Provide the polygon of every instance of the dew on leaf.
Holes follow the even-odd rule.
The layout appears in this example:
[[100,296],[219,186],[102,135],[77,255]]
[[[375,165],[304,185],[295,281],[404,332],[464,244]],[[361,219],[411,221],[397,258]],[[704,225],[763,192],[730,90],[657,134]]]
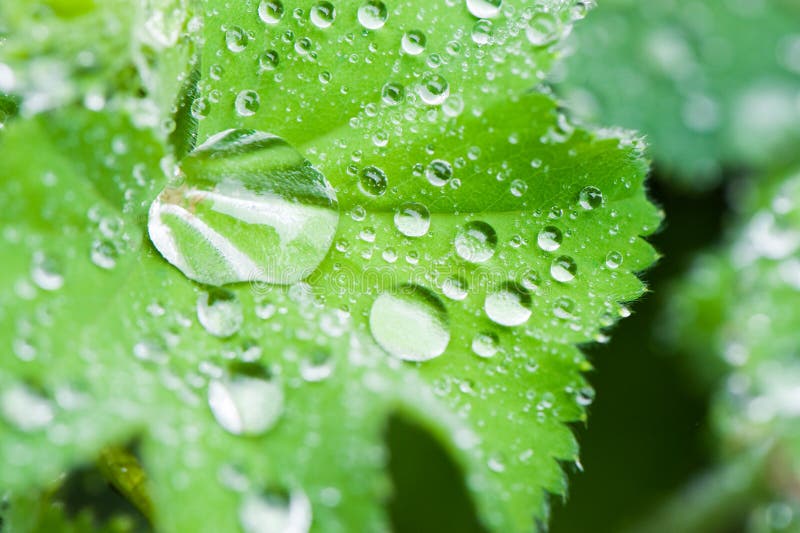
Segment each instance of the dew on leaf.
[[388,19],[388,10],[385,4],[379,0],[369,0],[358,9],[357,16],[360,24],[365,28],[369,30],[376,30],[382,28]]
[[265,24],[277,24],[281,19],[284,13],[284,6],[280,0],[263,0],[259,3],[258,10],[258,16]]
[[497,290],[487,295],[484,304],[484,309],[488,317],[495,323],[505,326],[517,326],[526,322],[531,315],[531,296],[527,289],[513,282],[506,282]]
[[210,334],[217,337],[224,338],[234,335],[241,327],[244,317],[241,303],[235,293],[222,289],[215,289],[209,292],[204,292],[199,295],[197,301],[197,318],[203,328]]
[[468,285],[467,281],[460,277],[449,277],[442,283],[442,291],[446,297],[452,300],[459,301],[464,300],[468,295]]
[[522,180],[512,180],[510,187],[510,191],[512,195],[516,197],[520,197],[524,195],[528,190],[528,186],[526,182]]
[[394,223],[400,233],[409,237],[419,237],[423,236],[428,232],[430,225],[430,214],[428,210],[424,205],[414,202],[402,204],[396,211],[394,217]]
[[404,285],[395,290],[384,292],[376,298],[372,305],[369,318],[370,330],[377,343],[391,355],[407,361],[425,361],[441,355],[448,345],[450,334],[447,311],[439,298],[428,289],[417,285]]
[[329,351],[322,349],[318,349],[302,359],[299,366],[301,377],[308,382],[317,382],[322,381],[329,377],[332,373],[334,368],[334,361]]
[[31,269],[31,277],[33,281],[39,288],[49,291],[55,291],[61,288],[64,283],[64,279],[59,261],[43,252],[39,251],[33,254]]
[[278,52],[274,50],[270,49],[262,53],[259,57],[259,66],[261,71],[270,71],[276,69],[280,62],[280,58]]
[[386,104],[392,106],[400,104],[402,102],[405,95],[405,90],[402,85],[392,82],[387,82],[382,88],[381,95],[382,101]]
[[579,194],[579,205],[585,210],[592,210],[602,206],[604,198],[602,192],[597,187],[591,186],[587,186],[582,189]]
[[490,20],[482,19],[476,22],[472,28],[471,35],[473,42],[479,45],[486,45],[491,41],[492,35],[492,24]]
[[249,39],[245,31],[239,27],[231,27],[225,31],[225,41],[227,49],[232,52],[237,53],[242,52],[247,46]]
[[367,195],[376,197],[384,194],[388,186],[388,180],[386,175],[382,169],[374,166],[367,166],[360,171],[359,184],[359,188]]
[[473,352],[478,356],[486,358],[494,356],[498,352],[499,340],[497,335],[491,332],[480,332],[474,336],[471,345]]
[[105,240],[96,240],[92,243],[90,257],[91,261],[97,266],[106,270],[113,269],[116,265],[117,259],[119,254],[117,248],[112,241]]
[[550,252],[560,248],[563,239],[562,232],[554,226],[548,226],[539,231],[537,238],[537,244],[542,250]]
[[564,283],[572,281],[574,279],[577,272],[577,266],[574,260],[568,256],[560,256],[551,263],[550,271],[551,275],[556,281]]
[[405,53],[416,56],[424,52],[427,43],[427,39],[424,33],[418,30],[412,30],[405,32],[402,38],[401,43],[402,48]]
[[502,0],[466,0],[466,4],[469,11],[475,17],[482,19],[487,19],[496,17],[500,12],[502,5]]
[[606,266],[610,269],[615,269],[622,265],[623,257],[621,253],[616,251],[610,251],[606,256],[605,262]]
[[18,384],[10,387],[3,391],[0,397],[0,413],[7,422],[21,431],[32,431],[44,428],[52,421],[55,415],[54,407],[51,401],[31,389],[27,385]]
[[308,533],[311,527],[312,519],[312,507],[305,493],[299,490],[295,490],[288,494],[273,491],[262,493],[250,493],[245,496],[239,508],[239,518],[241,526],[245,533]]
[[325,1],[320,1],[311,8],[310,17],[311,22],[320,29],[328,28],[335,21],[336,15],[336,11],[335,7],[332,3]]
[[256,91],[247,89],[249,90],[243,90],[237,94],[234,104],[237,114],[243,117],[248,117],[254,115],[260,107],[260,99],[259,95]]
[[235,435],[260,435],[272,428],[277,422],[283,411],[284,402],[282,388],[275,379],[271,379],[261,367],[253,364],[243,364],[221,377],[210,382],[208,388],[208,403],[215,420],[227,431]]
[[526,35],[529,42],[535,46],[546,46],[557,40],[560,34],[560,23],[554,14],[543,12],[538,12],[529,21],[526,30]]
[[325,178],[296,150],[280,138],[267,133],[253,130],[226,130],[208,139],[181,162],[181,172],[185,182],[178,186],[166,186],[150,207],[148,225],[149,237],[163,257],[191,279],[210,285],[249,281],[283,284],[294,283],[308,276],[321,262],[332,243],[339,217],[335,193]]
[[481,263],[487,261],[494,255],[496,248],[498,239],[494,228],[485,222],[481,221],[472,221],[460,228],[457,232],[454,241],[455,249],[458,256],[467,261],[473,263]]
[[437,159],[431,162],[427,167],[425,171],[425,175],[428,181],[433,185],[439,187],[443,186],[452,178],[453,172],[451,164],[445,160]]
[[575,317],[575,311],[576,305],[574,301],[567,297],[560,297],[554,302],[553,313],[557,318],[564,319],[571,319]]
[[446,100],[450,93],[450,87],[448,82],[442,75],[428,72],[423,77],[418,87],[418,93],[423,102],[429,105],[440,105]]

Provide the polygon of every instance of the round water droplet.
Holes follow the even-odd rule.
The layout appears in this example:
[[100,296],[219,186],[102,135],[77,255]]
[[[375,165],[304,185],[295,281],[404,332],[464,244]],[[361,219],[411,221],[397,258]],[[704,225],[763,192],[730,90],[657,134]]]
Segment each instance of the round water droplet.
[[430,225],[430,214],[428,210],[424,205],[417,203],[407,203],[400,206],[395,213],[394,218],[395,225],[400,233],[409,237],[419,237],[424,235],[428,232]]
[[211,138],[182,160],[181,167],[184,183],[179,186],[167,186],[150,206],[148,228],[152,242],[164,257],[191,279],[210,285],[249,281],[283,284],[292,284],[308,276],[320,263],[331,246],[339,217],[334,191],[325,178],[298,152],[279,137],[253,130],[227,130]]
[[567,297],[561,297],[556,300],[553,309],[553,313],[557,318],[566,319],[570,319],[574,318],[576,305],[574,301]]
[[321,1],[311,8],[310,19],[313,24],[319,28],[328,28],[334,21],[336,17],[336,10],[334,5],[326,1]]
[[480,221],[471,221],[458,230],[454,241],[456,253],[464,260],[474,263],[479,263],[487,261],[494,255],[497,244],[497,236],[495,230],[487,223]]
[[482,332],[475,335],[472,342],[472,350],[478,356],[487,358],[493,356],[497,353],[499,345],[499,340],[496,334],[489,332]]
[[238,331],[243,322],[243,312],[241,304],[235,293],[225,290],[218,289],[199,294],[197,301],[197,314],[198,320],[204,329],[211,335],[223,338],[232,336]]
[[386,5],[382,2],[378,0],[369,0],[359,8],[357,14],[359,22],[363,27],[369,30],[376,30],[382,28],[388,19],[388,11]]
[[562,232],[557,228],[553,226],[547,226],[540,231],[537,236],[537,243],[540,248],[545,251],[556,251],[561,245],[563,237],[562,236]]
[[449,84],[445,78],[441,75],[428,72],[424,75],[422,80],[418,87],[417,91],[423,102],[429,105],[440,105],[446,100],[450,93],[450,89]]
[[91,261],[97,266],[104,269],[112,269],[116,266],[116,262],[119,254],[116,247],[113,242],[106,240],[97,240],[93,242],[90,255]]
[[277,492],[270,492],[259,494],[252,493],[245,496],[239,510],[239,519],[244,533],[308,533],[311,527],[312,519],[312,507],[305,493],[298,490],[288,494]]
[[49,291],[54,291],[60,289],[64,283],[64,279],[59,262],[52,257],[47,255],[42,252],[34,252],[31,267],[31,277],[33,281],[39,288]]
[[367,166],[360,172],[359,186],[362,192],[370,196],[380,196],[385,193],[388,185],[388,180],[386,174],[380,168],[373,166]]
[[498,290],[487,295],[484,304],[484,309],[488,317],[496,323],[505,326],[517,326],[526,322],[531,315],[531,297],[529,292],[522,286],[512,282],[507,282],[501,286]]
[[9,423],[21,431],[32,431],[44,428],[52,421],[55,415],[53,404],[47,399],[24,385],[17,384],[5,389],[0,397],[0,415]]
[[274,50],[268,50],[259,55],[259,66],[261,71],[268,71],[275,70],[279,64],[280,60],[279,54]]
[[260,435],[273,427],[281,416],[283,409],[283,392],[278,383],[267,375],[263,368],[253,364],[242,364],[223,378],[213,380],[208,386],[208,403],[214,417],[225,430],[235,435]]
[[447,298],[458,301],[464,300],[468,295],[468,283],[460,277],[450,277],[445,280],[442,285],[442,291]]
[[247,46],[249,39],[247,34],[242,28],[234,26],[226,30],[225,37],[226,46],[231,52],[238,53],[244,50]]
[[424,33],[418,30],[411,30],[404,33],[401,41],[401,45],[404,52],[410,55],[418,55],[425,51],[427,39]]
[[591,186],[587,186],[580,191],[579,196],[579,205],[585,210],[592,210],[602,206],[603,202],[603,197],[602,193],[598,188]]
[[493,26],[490,20],[482,19],[477,21],[473,27],[471,34],[471,37],[474,42],[479,45],[484,45],[490,43],[492,38],[492,30]]
[[405,90],[403,86],[399,84],[391,82],[387,82],[382,88],[381,96],[384,103],[391,106],[397,105],[402,102],[405,95]]
[[522,180],[512,180],[510,187],[510,191],[513,196],[520,197],[524,195],[527,191],[528,187],[527,183]]
[[404,285],[396,290],[383,293],[374,300],[370,313],[369,322],[372,335],[381,347],[394,356],[407,361],[425,361],[441,355],[447,347],[450,337],[447,311],[437,296],[426,288],[416,285]]
[[284,13],[284,6],[280,0],[262,0],[258,7],[258,14],[260,19],[267,24],[277,24],[281,19]]
[[466,4],[469,11],[472,15],[481,19],[487,19],[496,17],[499,13],[502,6],[502,0],[466,0]]
[[617,269],[623,263],[623,258],[622,254],[616,251],[611,251],[607,254],[605,262],[606,266],[610,269]]
[[334,361],[329,351],[322,349],[318,349],[303,359],[300,364],[300,372],[303,379],[309,382],[318,382],[327,378],[332,374],[334,366]]
[[439,187],[443,186],[452,178],[453,172],[451,164],[445,160],[437,159],[431,162],[427,167],[425,171],[425,175],[428,181],[433,185]]
[[243,90],[237,94],[234,104],[237,114],[243,117],[248,117],[254,115],[258,110],[260,106],[260,98],[258,93],[253,90]]
[[534,291],[538,289],[541,281],[538,273],[532,270],[529,270],[523,274],[521,278],[521,283],[523,287],[530,291]]
[[574,279],[577,272],[577,266],[574,260],[568,256],[560,256],[553,261],[550,268],[551,277],[557,281],[564,283],[572,281]]
[[556,16],[550,13],[538,12],[529,20],[526,30],[526,35],[530,43],[536,46],[544,46],[553,43],[559,37],[560,31],[560,24]]

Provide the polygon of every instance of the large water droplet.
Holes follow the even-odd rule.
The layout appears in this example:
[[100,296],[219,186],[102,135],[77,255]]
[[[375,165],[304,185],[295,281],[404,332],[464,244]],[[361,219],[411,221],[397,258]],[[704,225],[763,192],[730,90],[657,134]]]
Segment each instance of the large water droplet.
[[474,263],[479,263],[487,261],[494,255],[497,244],[497,236],[495,230],[487,223],[480,221],[471,221],[458,230],[454,241],[456,253],[464,260]]
[[403,35],[401,42],[401,44],[403,51],[410,55],[419,55],[425,50],[427,39],[424,33],[418,30],[410,30]]
[[450,338],[447,310],[437,296],[426,288],[416,285],[405,285],[394,291],[385,292],[376,298],[371,308],[369,320],[371,332],[377,343],[393,356],[409,361],[425,361],[441,355],[445,350]]
[[601,191],[597,187],[587,186],[580,191],[579,196],[579,205],[585,210],[592,210],[596,208],[601,207],[604,199]]
[[483,19],[493,18],[498,15],[502,6],[502,0],[466,0],[466,4],[469,11],[473,16]]
[[247,46],[249,39],[247,34],[242,28],[234,26],[228,29],[225,33],[225,38],[226,46],[231,52],[238,53],[244,50]]
[[499,340],[496,334],[489,332],[481,332],[476,334],[472,342],[472,349],[475,354],[481,357],[485,357],[486,358],[494,356],[498,350]]
[[32,431],[44,428],[53,420],[55,412],[52,403],[47,399],[24,385],[15,385],[3,391],[0,397],[0,413],[5,420],[21,431]]
[[332,3],[325,1],[321,1],[312,7],[310,14],[310,21],[316,26],[323,29],[329,27],[334,21],[336,17],[336,9]]
[[378,0],[369,0],[359,8],[357,14],[360,24],[365,28],[371,30],[376,30],[382,28],[388,19],[388,11],[386,5],[382,2]]
[[312,519],[312,507],[306,495],[301,491],[297,490],[288,495],[277,492],[270,492],[259,494],[252,493],[245,496],[239,510],[239,517],[244,533],[306,533],[310,530]]
[[150,206],[148,228],[151,240],[162,255],[189,278],[211,286],[250,280],[289,285],[307,277],[321,262],[331,245],[338,221],[338,212],[335,193],[325,178],[290,145],[276,136],[253,130],[228,130],[211,137],[181,162],[184,184],[167,186]]
[[547,226],[540,231],[537,236],[537,243],[540,248],[545,251],[555,251],[561,246],[562,240],[562,232],[557,228],[553,226]]
[[433,185],[439,187],[443,186],[452,178],[453,172],[451,164],[447,161],[438,159],[432,161],[427,167],[425,171],[425,175],[428,181]]
[[243,90],[237,94],[234,104],[237,114],[243,117],[248,117],[254,115],[260,107],[260,98],[258,93],[253,90]]
[[218,289],[198,295],[197,302],[197,314],[198,320],[204,329],[212,335],[223,338],[231,336],[237,332],[243,322],[243,313],[242,306],[235,293],[225,290]]
[[615,269],[622,265],[623,257],[621,253],[616,251],[611,251],[607,254],[605,262],[606,266],[610,269]]
[[418,86],[418,93],[423,102],[429,105],[440,105],[446,100],[450,93],[450,89],[448,81],[441,75],[428,72],[423,76],[422,80]]
[[282,414],[283,408],[283,393],[281,387],[275,380],[270,378],[262,367],[252,364],[242,364],[222,378],[213,380],[208,386],[208,403],[214,417],[225,430],[236,435],[260,435],[273,427]]
[[553,261],[550,268],[551,276],[557,281],[564,283],[572,281],[574,279],[577,272],[577,266],[574,260],[568,256],[560,256]]
[[258,14],[260,19],[267,24],[277,24],[282,18],[284,11],[284,6],[280,0],[262,0],[258,7]]
[[486,296],[484,307],[488,317],[493,321],[498,324],[506,326],[517,326],[526,322],[529,318],[531,314],[531,299],[530,294],[524,287],[512,282],[507,282],[496,291]]
[[359,186],[363,193],[372,196],[380,196],[385,193],[388,185],[388,180],[384,171],[377,167],[373,166],[367,166],[360,172]]
[[417,203],[406,203],[399,207],[394,216],[394,221],[397,228],[402,234],[411,237],[419,237],[424,235],[428,232],[430,225],[430,214],[428,210],[424,205]]

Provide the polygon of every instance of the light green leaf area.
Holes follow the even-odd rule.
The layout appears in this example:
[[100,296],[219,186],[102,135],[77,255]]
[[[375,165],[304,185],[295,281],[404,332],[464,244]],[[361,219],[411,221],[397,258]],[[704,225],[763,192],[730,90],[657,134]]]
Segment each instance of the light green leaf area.
[[[572,126],[549,95],[528,91],[556,52],[532,45],[523,24],[540,11],[508,3],[493,21],[496,44],[478,45],[469,33],[478,20],[461,4],[437,8],[403,3],[391,10],[383,27],[367,32],[357,25],[358,4],[341,3],[331,27],[313,29],[306,6],[285,10],[279,24],[264,24],[255,2],[229,6],[203,5],[199,91],[190,115],[177,111],[177,132],[197,121],[199,142],[227,128],[248,127],[279,135],[311,162],[335,191],[338,222],[327,253],[304,280],[285,285],[241,281],[218,290],[189,280],[155,249],[148,236],[148,208],[174,174],[179,147],[165,145],[163,129],[140,129],[134,113],[124,106],[94,112],[72,106],[8,123],[0,139],[2,247],[0,282],[0,344],[8,356],[0,368],[0,452],[14,467],[0,469],[0,486],[22,495],[50,483],[64,470],[94,460],[105,446],[137,442],[147,484],[121,483],[148,494],[157,531],[263,531],[264,524],[284,520],[296,531],[385,531],[384,503],[390,493],[384,432],[389,415],[398,412],[429,430],[459,464],[484,525],[499,532],[529,531],[546,519],[548,493],[564,494],[565,479],[558,462],[577,460],[577,445],[566,423],[584,420],[593,394],[580,373],[591,368],[577,346],[599,339],[645,288],[635,274],[654,262],[656,252],[641,238],[657,228],[661,215],[645,198],[642,141],[624,132],[594,132]],[[191,208],[246,254],[264,246],[244,224],[216,217],[202,199]],[[182,258],[211,265],[196,231],[175,232]],[[412,23],[429,34],[424,55],[399,55],[402,36]],[[434,101],[420,81],[430,69],[447,78],[450,99]],[[281,53],[282,78],[259,71],[258,59],[268,45]],[[194,154],[177,167],[190,178],[217,166],[213,157],[203,164]],[[541,6],[561,22],[577,15],[570,3]],[[253,32],[242,51],[229,49],[231,27]],[[405,85],[403,99],[381,97],[385,79]],[[242,90],[258,91],[258,110],[248,98],[243,115],[235,101]],[[228,173],[248,174],[241,159],[219,164]],[[288,214],[308,197],[279,195]],[[296,47],[306,35],[314,42],[315,60]],[[304,187],[290,167],[283,175],[291,188]],[[368,178],[377,171],[387,179],[384,188]],[[410,202],[424,216],[402,216]],[[301,250],[295,261],[309,262]]]
[[705,188],[717,181],[723,168],[760,166],[794,154],[800,133],[800,108],[796,105],[800,89],[800,36],[796,22],[800,14],[797,2],[791,0],[694,2],[690,0],[641,2],[626,0],[604,0],[574,35],[575,54],[566,59],[566,70],[560,74],[560,91],[578,114],[590,120],[638,129],[649,138],[655,160],[670,178],[690,188]]
[[800,247],[800,173],[794,170],[780,172],[768,177],[743,200],[738,227],[723,248],[715,254],[701,257],[679,287],[670,308],[675,337],[697,355],[697,366],[713,366],[715,371],[710,374],[718,388],[712,408],[711,420],[720,439],[723,456],[742,455],[766,447],[776,450],[767,477],[773,490],[798,505],[795,487],[800,474],[800,403],[796,388],[800,380],[800,363],[796,311],[800,301],[800,262],[797,254]]

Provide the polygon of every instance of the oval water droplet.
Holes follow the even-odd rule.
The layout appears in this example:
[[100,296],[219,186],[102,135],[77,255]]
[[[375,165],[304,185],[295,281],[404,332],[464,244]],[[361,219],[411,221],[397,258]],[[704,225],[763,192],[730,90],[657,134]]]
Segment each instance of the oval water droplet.
[[376,30],[382,28],[388,19],[388,10],[385,4],[378,0],[369,0],[359,8],[357,14],[359,22],[363,27],[369,30]]
[[116,265],[116,263],[119,253],[114,243],[108,240],[95,240],[92,244],[90,255],[91,261],[98,267],[108,270],[113,269]]
[[479,45],[484,45],[490,43],[492,38],[492,31],[493,27],[491,21],[485,19],[481,19],[476,22],[472,29],[471,35],[472,41]]
[[418,93],[423,102],[429,105],[440,105],[446,100],[450,93],[450,89],[448,81],[441,75],[428,72],[424,75],[422,80],[418,87]]
[[247,34],[242,28],[234,26],[226,30],[225,37],[226,46],[230,52],[238,53],[244,50],[247,46],[249,39]]
[[423,236],[428,232],[430,225],[430,214],[428,210],[424,205],[417,203],[405,203],[399,207],[394,216],[394,222],[399,232],[409,237],[418,237]]
[[399,84],[391,82],[387,82],[382,88],[381,95],[382,101],[388,105],[393,106],[400,104],[402,102],[405,95],[405,90],[403,86]]
[[61,288],[64,283],[64,279],[59,261],[43,252],[34,252],[31,267],[31,277],[33,281],[39,288],[49,291],[55,291]]
[[560,24],[556,16],[550,13],[538,12],[529,20],[526,30],[526,35],[530,43],[536,46],[545,46],[554,42],[559,37],[560,31]]
[[300,363],[300,374],[305,381],[312,382],[318,382],[327,378],[332,374],[334,366],[334,360],[329,351],[325,349],[320,348],[304,358]]
[[424,52],[427,43],[427,39],[424,33],[418,30],[412,30],[405,32],[402,38],[401,43],[402,48],[405,53],[416,56]]
[[280,58],[278,52],[274,50],[270,49],[262,53],[259,57],[259,66],[261,71],[270,71],[276,69],[280,62]]
[[276,380],[270,378],[263,368],[254,364],[240,364],[223,377],[210,382],[208,388],[208,403],[214,417],[225,430],[235,435],[260,435],[272,428],[277,422],[283,411],[283,392]]
[[488,224],[481,221],[473,221],[468,223],[457,231],[454,242],[457,255],[468,262],[479,263],[487,261],[494,255],[497,244],[497,236],[495,230]]
[[505,326],[517,326],[526,322],[531,315],[531,296],[527,289],[513,282],[506,282],[497,290],[487,295],[484,304],[484,309],[488,317],[495,323]]
[[260,107],[260,98],[258,93],[253,90],[243,90],[237,94],[234,104],[237,114],[243,117],[248,117],[254,115]]
[[239,509],[239,519],[244,533],[308,533],[311,527],[312,519],[312,507],[304,492],[297,490],[289,494],[273,491],[262,493],[251,493],[245,496]]
[[487,19],[496,17],[499,13],[502,6],[502,0],[466,0],[466,4],[469,11],[475,17],[482,19]]
[[335,20],[336,16],[336,10],[334,5],[326,1],[321,1],[312,7],[310,14],[310,19],[313,24],[319,28],[323,29],[331,26]]
[[543,250],[548,252],[557,250],[561,245],[563,237],[561,231],[557,228],[553,226],[547,226],[540,231],[537,236],[537,245]]
[[0,397],[0,414],[7,422],[21,431],[34,431],[46,427],[53,419],[55,415],[54,407],[51,401],[24,385],[18,384],[5,389]]
[[292,284],[308,276],[320,263],[331,246],[339,218],[335,194],[326,178],[285,141],[268,133],[251,130],[227,130],[210,138],[181,162],[184,184],[165,187],[150,207],[148,229],[151,240],[162,256],[189,278],[208,285],[253,281],[281,284]]
[[280,0],[263,0],[259,3],[258,10],[259,17],[265,24],[277,24],[281,19],[284,13],[284,6]]
[[623,261],[623,257],[621,253],[616,251],[611,251],[607,254],[605,262],[606,266],[610,269],[617,269],[621,265]]
[[453,172],[451,164],[447,161],[438,159],[432,161],[427,167],[425,171],[425,175],[428,181],[433,185],[439,187],[443,186],[452,178]]
[[553,261],[550,268],[551,275],[556,281],[564,283],[572,281],[574,279],[577,272],[577,266],[574,260],[568,256],[560,256]]
[[471,346],[474,353],[481,357],[488,358],[493,356],[497,353],[499,346],[499,340],[496,334],[489,332],[480,332],[473,338]]
[[579,194],[579,205],[585,210],[592,210],[602,206],[604,198],[602,192],[597,187],[587,186],[582,189]]
[[425,361],[441,355],[449,344],[450,334],[446,308],[435,294],[426,288],[416,285],[405,285],[393,291],[384,292],[374,300],[370,313],[369,322],[372,335],[381,347],[394,356],[407,361]]
[[197,301],[197,314],[198,320],[204,329],[211,335],[222,338],[230,337],[238,331],[243,321],[243,312],[241,303],[235,293],[226,290],[216,289],[199,295]]
[[370,196],[380,196],[384,194],[388,186],[388,180],[386,175],[382,169],[374,166],[368,166],[363,168],[360,174],[359,185],[361,191]]
[[468,282],[464,279],[458,276],[447,278],[442,285],[442,291],[446,297],[452,300],[459,301],[464,300],[468,295]]

